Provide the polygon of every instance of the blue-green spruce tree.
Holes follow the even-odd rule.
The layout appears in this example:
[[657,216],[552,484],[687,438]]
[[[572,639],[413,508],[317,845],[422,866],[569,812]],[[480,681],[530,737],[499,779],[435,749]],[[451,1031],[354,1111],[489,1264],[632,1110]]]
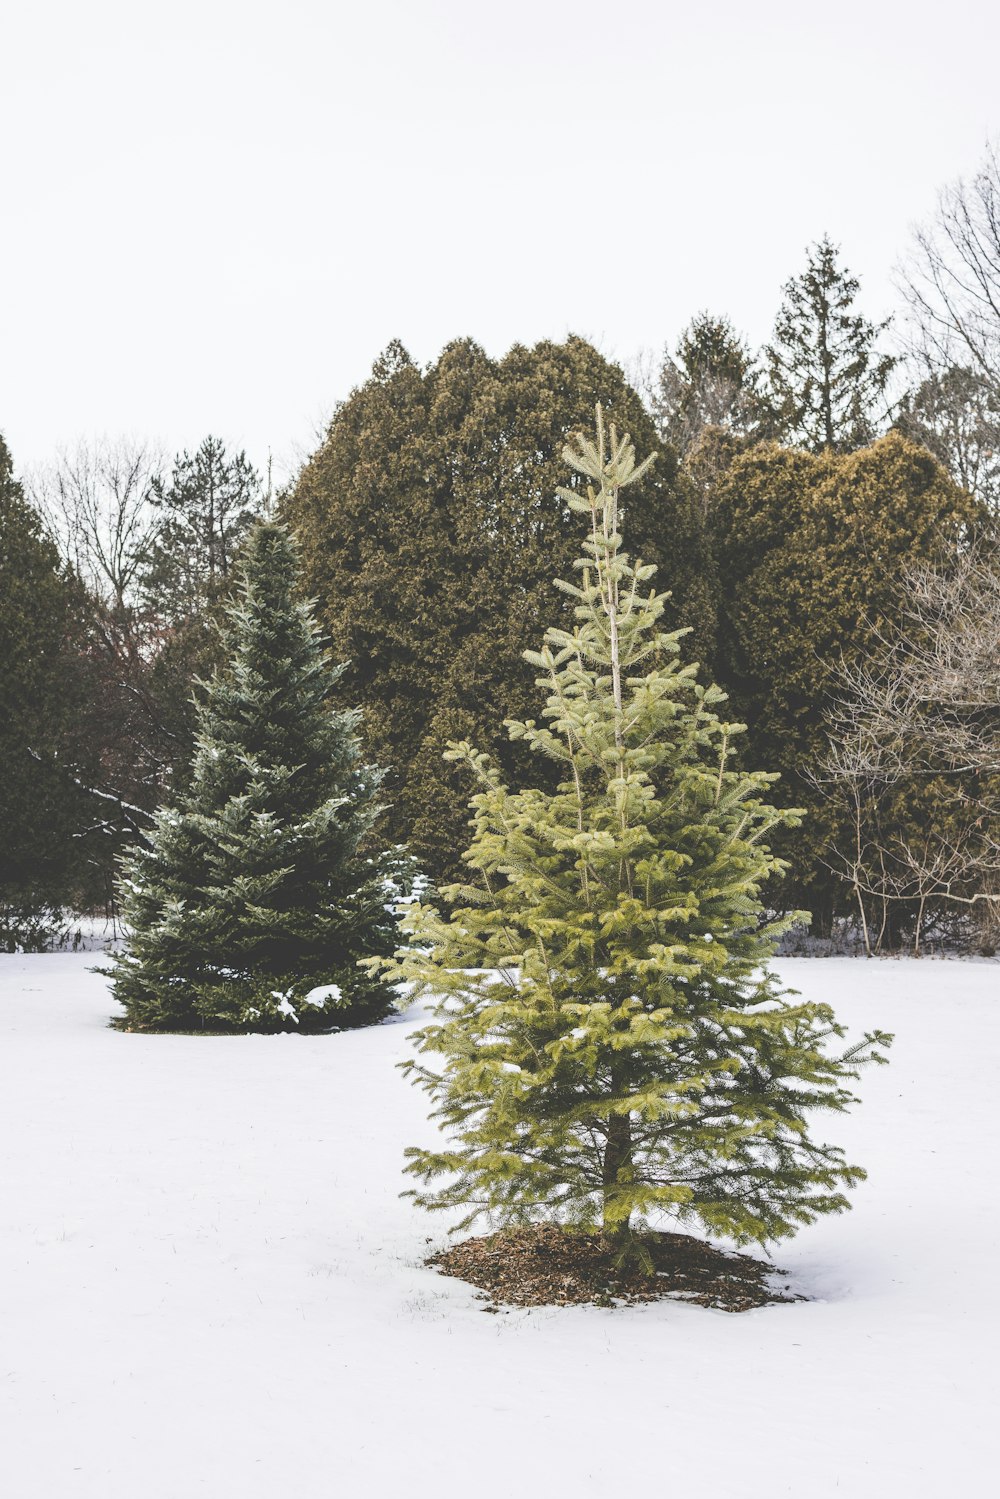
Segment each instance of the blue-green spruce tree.
[[129,942],[113,967],[114,993],[124,1006],[128,1029],[316,1030],[379,1020],[392,1008],[393,995],[385,980],[358,966],[361,959],[391,953],[397,937],[391,906],[405,891],[407,864],[401,850],[373,851],[369,834],[377,817],[380,773],[359,760],[356,711],[332,709],[329,700],[340,670],[329,662],[308,606],[296,600],[297,562],[293,541],[280,525],[259,525],[248,540],[235,600],[229,608],[224,664],[211,679],[202,705],[189,792],[176,804],[158,811],[148,847],[136,849],[124,867],[121,888]]

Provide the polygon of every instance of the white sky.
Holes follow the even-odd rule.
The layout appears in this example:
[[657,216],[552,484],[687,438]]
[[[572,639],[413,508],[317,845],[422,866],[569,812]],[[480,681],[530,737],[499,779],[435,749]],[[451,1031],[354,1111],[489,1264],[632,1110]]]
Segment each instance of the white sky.
[[192,447],[210,430],[283,470],[394,335],[426,362],[452,337],[471,334],[497,355],[513,343],[580,332],[620,359],[671,340],[699,307],[726,312],[755,343],[767,336],[784,279],[801,268],[805,244],[829,230],[862,280],[864,308],[874,316],[893,310],[892,266],[943,182],[976,169],[987,135],[1000,130],[1000,5],[984,0],[846,0],[824,7],[804,0],[722,0],[710,5],[662,0],[505,0],[325,0],[171,0],[0,0],[0,425],[22,469],[82,435],[125,432]]

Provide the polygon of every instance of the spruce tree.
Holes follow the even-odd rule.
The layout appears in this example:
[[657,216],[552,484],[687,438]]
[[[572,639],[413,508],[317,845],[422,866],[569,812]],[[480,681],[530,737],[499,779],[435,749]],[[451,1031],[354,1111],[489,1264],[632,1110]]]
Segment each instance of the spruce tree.
[[541,719],[508,723],[508,732],[558,767],[558,789],[507,790],[487,756],[462,743],[450,751],[478,777],[474,839],[465,857],[475,879],[442,891],[446,910],[416,902],[403,921],[411,942],[384,971],[438,1002],[431,1022],[416,1034],[419,1051],[442,1062],[412,1060],[407,1068],[428,1091],[451,1138],[441,1149],[408,1151],[419,1203],[510,1223],[548,1219],[609,1233],[625,1255],[643,1250],[634,1230],[667,1214],[742,1241],[774,1241],[821,1214],[846,1208],[845,1190],[864,1176],[837,1148],[812,1141],[806,1125],[812,1110],[844,1110],[853,1100],[847,1084],[888,1038],[875,1032],[839,1056],[828,1053],[828,1040],[844,1035],[829,1009],[785,993],[765,967],[779,927],[765,920],[760,890],[779,865],[765,844],[771,830],[792,818],[767,803],[773,775],[733,768],[734,725],[718,715],[726,699],[679,660],[680,632],[661,629],[665,598],[646,587],[655,568],[631,561],[622,548],[620,493],[644,474],[628,438],[606,440],[599,409],[596,441],[579,438],[563,454],[583,482],[559,491],[569,510],[586,518],[587,535],[577,583],[557,585],[575,602],[575,625],[547,630],[542,651],[527,653],[546,697]]
[[771,343],[764,351],[771,435],[814,451],[851,451],[872,440],[887,415],[887,387],[896,359],[877,350],[876,342],[889,323],[871,324],[855,311],[859,280],[839,263],[839,249],[826,236],[809,251],[806,271],[786,284]]
[[124,1004],[128,1029],[317,1030],[379,1020],[393,1007],[387,983],[358,967],[359,959],[392,952],[396,924],[388,909],[406,881],[402,852],[367,853],[364,842],[378,811],[379,774],[359,759],[356,712],[330,709],[330,697],[340,671],[329,664],[308,606],[296,601],[297,565],[294,544],[283,527],[261,524],[249,539],[235,600],[229,607],[225,665],[214,674],[199,710],[199,732],[189,791],[175,806],[157,812],[149,846],[134,851],[120,881],[129,945],[112,969],[116,997]]

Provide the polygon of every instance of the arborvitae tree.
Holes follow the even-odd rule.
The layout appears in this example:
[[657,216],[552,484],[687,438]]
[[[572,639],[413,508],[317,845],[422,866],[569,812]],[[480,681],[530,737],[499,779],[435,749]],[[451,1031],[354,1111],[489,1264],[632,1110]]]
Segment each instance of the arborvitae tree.
[[[656,444],[655,426],[621,372],[582,338],[515,348],[496,361],[470,340],[455,341],[424,371],[395,343],[377,363],[371,377],[337,410],[323,444],[301,473],[284,511],[301,543],[307,591],[318,598],[338,655],[350,663],[341,687],[345,700],[363,703],[366,750],[390,768],[388,828],[394,841],[408,841],[422,867],[435,878],[454,876],[465,833],[460,777],[441,760],[448,740],[474,738],[494,754],[505,774],[521,774],[529,761],[522,747],[498,741],[496,725],[530,710],[521,657],[534,638],[553,572],[571,567],[576,548],[571,515],[556,493],[566,432],[589,421],[595,399],[649,448]],[[686,646],[692,659],[704,659],[712,644],[713,616],[700,512],[672,454],[630,491],[629,527],[647,556],[661,563],[694,631]]]
[[620,493],[644,474],[628,438],[605,440],[599,410],[596,442],[581,438],[564,453],[587,487],[561,489],[563,502],[588,525],[578,584],[559,584],[575,603],[575,626],[548,629],[542,651],[528,653],[546,697],[541,721],[509,722],[507,731],[557,768],[558,789],[507,790],[487,756],[462,743],[450,751],[478,777],[474,838],[466,858],[476,882],[442,891],[447,913],[416,903],[403,923],[412,943],[387,971],[439,1000],[435,1019],[417,1034],[419,1049],[444,1062],[407,1065],[429,1092],[453,1141],[438,1150],[410,1150],[410,1171],[428,1185],[414,1195],[425,1207],[460,1207],[510,1223],[544,1219],[603,1229],[627,1247],[632,1229],[665,1212],[743,1241],[777,1240],[818,1215],[848,1206],[843,1190],[864,1176],[837,1148],[813,1142],[806,1127],[812,1110],[842,1110],[853,1100],[846,1084],[884,1038],[874,1034],[836,1058],[824,1050],[829,1037],[844,1035],[829,1009],[785,994],[765,968],[778,929],[764,917],[760,890],[777,866],[765,843],[771,830],[790,817],[767,804],[772,775],[735,770],[731,750],[739,727],[718,716],[725,696],[678,659],[681,631],[663,632],[664,596],[646,588],[655,568],[631,561],[622,549]]
[[894,432],[854,454],[812,454],[765,443],[733,456],[714,494],[711,515],[719,592],[719,672],[737,715],[748,727],[744,747],[752,762],[770,765],[782,775],[777,798],[810,812],[799,829],[776,831],[776,847],[793,869],[772,898],[791,905],[809,905],[820,933],[849,898],[848,888],[826,867],[827,846],[844,840],[837,807],[811,781],[827,750],[825,719],[838,695],[840,670],[874,657],[884,625],[898,614],[900,582],[910,564],[952,557],[982,513],[973,500],[959,490],[927,451]]
[[757,402],[753,356],[727,319],[704,312],[697,314],[678,342],[675,358],[665,356],[650,404],[661,435],[684,459],[707,427],[721,427],[744,433],[755,425]]
[[331,710],[330,697],[339,672],[329,664],[307,605],[295,601],[297,566],[294,545],[284,528],[262,524],[249,539],[235,601],[228,608],[227,662],[213,677],[199,712],[200,730],[189,792],[177,805],[157,812],[149,847],[137,849],[126,864],[122,882],[123,916],[130,933],[128,947],[112,969],[115,995],[125,1007],[128,1029],[312,1030],[355,1025],[382,1018],[391,1008],[394,996],[385,983],[358,967],[359,959],[392,951],[396,922],[387,910],[407,875],[401,851],[366,851],[365,841],[378,811],[379,774],[359,760],[356,712]]
[[872,440],[887,418],[887,385],[896,361],[891,355],[879,353],[875,344],[889,323],[871,324],[854,310],[860,282],[839,263],[838,248],[826,236],[809,250],[806,271],[786,284],[771,343],[764,351],[770,431],[774,437],[817,451],[827,449],[839,452],[854,450]]
[[10,453],[0,437],[0,785],[0,947],[44,945],[52,907],[72,899],[85,875],[85,833],[92,810],[81,788],[77,718],[82,699],[80,664],[84,626],[82,593],[15,478]]
[[169,482],[156,477],[149,495],[161,521],[141,580],[145,601],[157,616],[173,624],[203,612],[225,587],[240,544],[261,508],[261,480],[243,451],[230,458],[221,439],[209,435],[193,455],[185,451],[176,457]]

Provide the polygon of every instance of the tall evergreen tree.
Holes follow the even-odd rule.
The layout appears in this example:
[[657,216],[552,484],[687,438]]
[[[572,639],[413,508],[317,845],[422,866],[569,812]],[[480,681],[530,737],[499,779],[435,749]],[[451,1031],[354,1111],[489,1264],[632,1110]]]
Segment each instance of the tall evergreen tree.
[[873,1034],[838,1058],[824,1050],[829,1037],[844,1034],[827,1007],[794,1000],[765,969],[777,929],[765,921],[760,890],[777,866],[764,841],[788,817],[767,804],[772,775],[734,769],[731,745],[739,727],[717,716],[725,697],[679,661],[680,631],[663,632],[664,596],[646,588],[655,568],[631,561],[622,548],[620,494],[643,477],[628,438],[605,440],[599,408],[597,438],[568,446],[564,456],[587,485],[560,490],[569,511],[585,518],[587,534],[576,583],[558,585],[575,603],[575,625],[547,630],[542,651],[527,653],[546,698],[541,720],[508,723],[508,731],[557,768],[558,788],[509,791],[486,756],[464,743],[450,751],[478,777],[475,836],[466,858],[476,883],[445,890],[445,914],[424,903],[413,906],[404,924],[412,943],[387,971],[439,1000],[436,1016],[417,1036],[420,1052],[442,1058],[442,1065],[409,1063],[453,1137],[441,1150],[410,1150],[410,1170],[427,1185],[415,1195],[426,1207],[458,1206],[508,1222],[548,1219],[605,1230],[628,1252],[632,1230],[664,1211],[742,1241],[779,1239],[820,1214],[847,1207],[844,1190],[864,1176],[837,1148],[813,1142],[806,1126],[812,1110],[844,1109],[852,1100],[847,1084],[883,1037]]
[[261,480],[243,451],[231,457],[220,439],[209,435],[193,454],[185,451],[176,457],[169,481],[158,477],[151,484],[150,498],[161,519],[142,578],[145,600],[158,616],[173,624],[204,612],[225,587],[240,543],[261,508]]
[[122,879],[123,913],[130,935],[127,951],[113,964],[114,989],[130,1029],[310,1030],[355,1025],[383,1017],[393,1005],[391,989],[358,967],[359,959],[392,951],[396,926],[387,908],[405,880],[405,862],[399,850],[380,853],[365,847],[376,812],[380,774],[360,761],[356,736],[357,713],[331,709],[330,699],[339,671],[329,665],[307,606],[293,598],[298,579],[295,548],[283,527],[261,524],[249,540],[235,602],[228,608],[227,662],[213,677],[199,712],[200,730],[189,794],[156,816],[150,846],[134,851]]
[[896,359],[877,350],[877,341],[889,323],[871,324],[854,310],[860,282],[839,262],[839,249],[826,236],[809,250],[806,271],[786,284],[771,343],[764,351],[772,436],[812,450],[852,451],[872,440],[887,416],[887,387]]
[[661,366],[656,388],[652,393],[652,409],[661,435],[684,459],[707,427],[720,427],[740,432],[751,431],[755,423],[757,402],[755,390],[756,375],[752,355],[728,319],[705,312],[697,314],[679,340],[675,358],[666,355]]
[[16,479],[9,450],[0,436],[0,782],[0,947],[44,944],[52,907],[69,900],[78,892],[86,851],[83,838],[92,811],[79,784],[77,715],[82,699],[80,661],[85,626],[81,591]]
[[[520,656],[534,637],[554,570],[570,568],[576,551],[572,516],[556,493],[566,432],[588,421],[596,400],[650,448],[657,442],[653,422],[620,371],[583,339],[571,336],[566,342],[515,347],[496,361],[470,340],[455,341],[424,371],[398,343],[389,348],[367,381],[337,410],[323,444],[303,470],[283,509],[302,546],[306,589],[318,599],[338,655],[351,663],[341,685],[346,700],[363,703],[367,750],[390,768],[388,825],[394,840],[408,842],[422,867],[435,878],[457,874],[457,851],[464,845],[467,815],[458,774],[441,759],[448,740],[474,738],[495,755],[505,774],[520,775],[530,762],[522,746],[498,740],[497,724],[531,710]],[[672,455],[630,491],[630,526],[646,555],[661,563],[694,631],[687,647],[698,660],[711,650],[713,621],[700,511]]]

